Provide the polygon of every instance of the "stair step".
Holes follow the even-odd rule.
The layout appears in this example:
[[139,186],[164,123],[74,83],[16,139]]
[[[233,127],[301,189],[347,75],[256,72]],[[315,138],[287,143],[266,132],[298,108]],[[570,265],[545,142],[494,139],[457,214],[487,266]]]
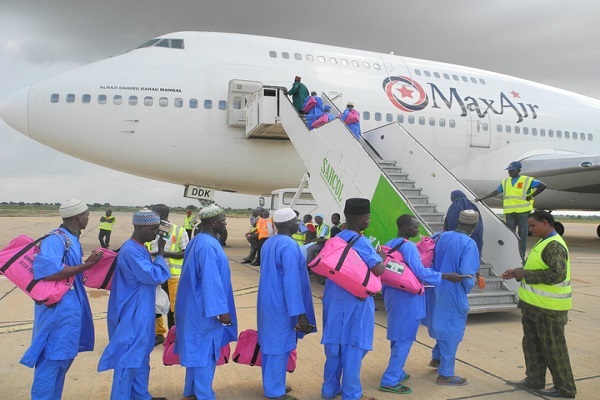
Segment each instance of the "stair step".
[[508,290],[485,290],[481,291],[474,291],[468,294],[469,304],[472,305],[478,305],[501,304],[512,304],[516,302],[516,299],[514,293]]
[[421,188],[413,187],[414,188],[410,188],[402,189],[401,192],[406,196],[417,196],[421,194],[422,190]]
[[413,206],[416,212],[420,214],[421,215],[424,213],[429,213],[437,211],[434,204],[414,204]]
[[383,167],[383,166],[388,167],[393,167],[397,165],[396,161],[394,160],[376,160],[377,164],[378,164]]
[[440,213],[436,212],[432,213],[428,213],[420,212],[419,215],[424,221],[429,222],[443,222],[444,220],[444,215]]
[[502,278],[493,277],[489,276],[485,276],[484,274],[480,274],[485,278],[486,285],[486,289],[478,289],[477,283],[472,290],[471,293],[485,293],[491,291],[496,291],[507,290],[503,285]]
[[406,189],[414,188],[415,186],[415,182],[411,180],[392,180],[392,181],[396,187],[397,188],[401,190]]
[[404,197],[412,204],[429,204],[428,197],[423,195],[417,195],[419,196],[412,195],[408,195]]
[[470,306],[469,314],[485,313],[490,312],[503,312],[515,310],[517,309],[517,304],[498,304],[478,305]]

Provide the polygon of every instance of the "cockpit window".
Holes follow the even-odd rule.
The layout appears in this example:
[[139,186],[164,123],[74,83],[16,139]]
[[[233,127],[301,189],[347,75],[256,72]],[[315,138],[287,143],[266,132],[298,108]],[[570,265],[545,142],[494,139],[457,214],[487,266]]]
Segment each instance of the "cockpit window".
[[145,43],[137,48],[156,47],[172,48],[179,49],[183,49],[185,48],[183,39],[169,39],[163,38],[165,39],[153,39]]

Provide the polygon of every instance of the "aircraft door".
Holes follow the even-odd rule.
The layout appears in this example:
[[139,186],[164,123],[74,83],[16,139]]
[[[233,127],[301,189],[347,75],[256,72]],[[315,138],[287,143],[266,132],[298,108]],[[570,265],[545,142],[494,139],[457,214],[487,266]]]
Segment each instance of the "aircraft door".
[[470,138],[470,147],[483,148],[490,148],[491,142],[491,125],[489,115],[486,114],[486,116],[482,118],[478,115],[476,111],[470,109],[469,114],[469,119],[468,134]]
[[228,96],[228,103],[227,116],[228,126],[244,128],[246,127],[246,105],[249,100],[262,86],[262,82],[233,79],[233,80],[229,81]]

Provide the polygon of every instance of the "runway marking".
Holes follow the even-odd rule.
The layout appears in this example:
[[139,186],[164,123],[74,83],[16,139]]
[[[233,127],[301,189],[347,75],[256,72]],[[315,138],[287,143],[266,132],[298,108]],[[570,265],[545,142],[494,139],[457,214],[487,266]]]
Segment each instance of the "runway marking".
[[243,288],[245,289],[240,289],[233,291],[234,295],[234,296],[238,296],[255,293],[258,291],[258,286],[252,286],[254,287]]
[[[0,335],[21,332],[25,331],[29,331],[33,329],[33,322],[27,322],[25,323],[17,324],[1,328],[0,329]],[[93,314],[92,319],[95,320],[105,319],[107,312]]]

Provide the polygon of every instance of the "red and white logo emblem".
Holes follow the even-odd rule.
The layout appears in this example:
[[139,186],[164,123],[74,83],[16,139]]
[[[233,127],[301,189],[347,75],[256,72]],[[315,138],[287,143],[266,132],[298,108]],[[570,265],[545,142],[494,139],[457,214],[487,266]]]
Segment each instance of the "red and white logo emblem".
[[389,99],[395,107],[407,112],[419,111],[425,108],[428,103],[428,97],[421,85],[408,77],[400,76],[394,76],[385,79],[383,82],[383,88]]

